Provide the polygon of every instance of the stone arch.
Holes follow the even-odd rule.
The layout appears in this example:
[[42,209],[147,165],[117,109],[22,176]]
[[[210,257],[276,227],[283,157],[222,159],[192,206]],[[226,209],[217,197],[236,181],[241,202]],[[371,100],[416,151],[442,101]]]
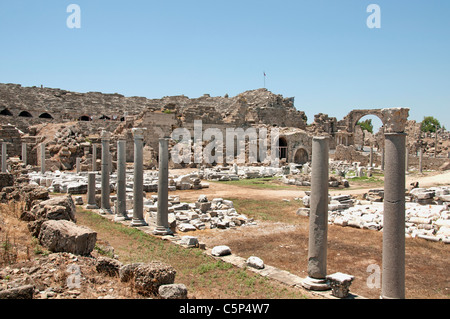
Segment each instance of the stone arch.
[[13,116],[13,114],[6,108],[4,109],[0,112],[0,115],[7,116]]
[[32,114],[27,111],[23,111],[21,112],[20,112],[18,116],[21,117],[25,117],[29,118],[33,117]]
[[39,118],[46,119],[53,119],[53,118],[49,113],[45,112],[41,114],[40,113]]
[[83,115],[79,117],[78,120],[79,121],[91,121],[91,120],[90,116],[86,115]]
[[103,115],[98,119],[103,120],[111,120],[111,118],[105,115]]
[[280,136],[279,139],[278,148],[279,146],[279,158],[282,159],[286,159],[286,163],[288,160],[288,143],[286,137],[282,136]]
[[308,153],[306,149],[302,147],[301,147],[297,149],[294,154],[294,163],[299,164],[304,164],[308,162],[309,161],[309,157]]

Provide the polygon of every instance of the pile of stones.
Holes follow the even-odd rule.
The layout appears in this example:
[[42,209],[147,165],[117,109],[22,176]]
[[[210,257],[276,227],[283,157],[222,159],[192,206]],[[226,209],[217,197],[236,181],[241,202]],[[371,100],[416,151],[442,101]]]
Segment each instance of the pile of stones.
[[[237,212],[232,201],[219,198],[215,198],[210,201],[205,195],[200,195],[196,203],[192,203],[180,202],[179,196],[169,196],[169,212],[168,216],[169,222],[169,227],[173,230],[177,230],[181,232],[186,232],[207,229],[224,229],[241,226],[256,225],[256,222],[251,218]],[[144,202],[144,217],[148,223],[153,223],[156,218],[158,205],[157,200],[157,195],[152,195],[151,198]]]
[[201,168],[199,171],[199,175],[203,178],[207,180],[214,181],[227,181],[245,179],[265,178],[277,176],[282,176],[283,172],[283,168],[279,168],[260,166],[262,167],[252,166],[239,166],[236,164],[231,165],[233,166],[225,167],[219,165],[212,168]]
[[[405,237],[421,238],[433,241],[442,241],[445,243],[450,243],[450,212],[447,205],[431,205],[425,206],[414,203],[406,203],[406,210]],[[346,210],[332,211],[329,212],[329,223],[342,226],[346,226],[364,229],[378,230],[382,230],[383,226],[383,203],[374,203],[370,205],[356,205]]]

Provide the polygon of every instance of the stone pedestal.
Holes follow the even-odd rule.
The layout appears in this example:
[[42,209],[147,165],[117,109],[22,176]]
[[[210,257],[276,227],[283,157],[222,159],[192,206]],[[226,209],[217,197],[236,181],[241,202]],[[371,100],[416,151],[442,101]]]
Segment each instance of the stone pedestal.
[[88,183],[87,202],[86,209],[98,209],[99,207],[97,206],[95,197],[96,193],[96,184],[95,186],[96,180],[96,173],[92,172],[88,172]]
[[328,137],[314,137],[312,143],[312,164],[311,187],[310,215],[308,261],[308,276],[303,283],[304,288],[314,290],[325,290],[330,289],[326,279],[327,257],[327,242],[328,220],[328,183],[329,141]]
[[386,162],[385,167],[384,196],[383,231],[382,272],[382,298],[405,298],[405,148],[406,133],[385,133]]
[[159,153],[158,194],[156,226],[158,227],[154,230],[154,234],[159,235],[166,235],[172,233],[169,227],[168,218],[168,154],[168,146],[169,138],[160,138],[159,141]]
[[121,221],[130,219],[127,214],[126,207],[126,140],[122,135],[117,142],[117,197],[116,212],[115,221]]
[[134,138],[134,176],[133,199],[133,217],[131,222],[131,226],[146,226],[147,224],[144,219],[143,214],[143,137],[143,130],[140,128],[133,128],[132,130]]
[[101,166],[101,205],[102,213],[113,214],[110,206],[110,179],[109,162],[110,150],[109,152],[110,133],[104,130],[103,130],[101,134],[102,151]]

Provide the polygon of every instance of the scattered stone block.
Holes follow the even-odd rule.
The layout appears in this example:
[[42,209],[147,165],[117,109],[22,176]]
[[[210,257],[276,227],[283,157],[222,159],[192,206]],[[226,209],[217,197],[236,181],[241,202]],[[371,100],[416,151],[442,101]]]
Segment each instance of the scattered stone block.
[[166,285],[162,285],[158,288],[158,292],[161,298],[164,299],[187,299],[188,291],[185,285],[183,284],[170,284]]
[[41,244],[52,252],[67,252],[79,255],[89,255],[94,248],[97,237],[97,233],[86,227],[77,225],[71,221],[63,220],[49,220],[42,223],[38,238]]
[[263,260],[258,257],[254,256],[250,256],[247,260],[246,262],[249,267],[252,267],[258,269],[264,269],[265,266]]
[[219,245],[221,246],[216,246],[212,249],[211,254],[214,256],[223,256],[231,254],[231,250],[228,246],[224,245]]

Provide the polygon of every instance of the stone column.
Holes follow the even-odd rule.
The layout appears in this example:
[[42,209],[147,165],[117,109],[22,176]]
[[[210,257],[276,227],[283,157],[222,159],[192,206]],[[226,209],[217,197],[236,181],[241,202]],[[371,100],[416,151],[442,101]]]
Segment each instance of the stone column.
[[373,165],[373,146],[371,146],[370,151],[370,159],[369,164],[372,169]]
[[79,174],[80,174],[81,170],[81,158],[77,157],[76,160],[76,173]]
[[313,290],[324,290],[331,289],[326,279],[327,271],[327,242],[328,220],[328,180],[329,174],[328,170],[329,156],[329,137],[314,137],[312,143],[312,162],[310,207],[308,263],[308,276],[302,283],[305,288]]
[[405,150],[405,172],[408,173],[409,171],[409,147],[406,147]]
[[97,171],[97,167],[96,163],[97,157],[97,148],[96,144],[92,144],[92,161],[93,159],[92,166],[92,171]]
[[94,172],[89,172],[88,175],[88,185],[87,202],[86,209],[97,209],[99,208],[96,203],[96,173]]
[[22,143],[22,161],[25,166],[27,165],[27,145],[26,143]]
[[159,235],[163,235],[172,234],[172,233],[169,227],[168,218],[168,156],[169,158],[168,146],[169,138],[159,138],[159,153],[158,194],[157,208],[156,229],[154,230],[154,234]]
[[419,149],[419,173],[421,173],[422,175],[423,171],[423,151],[422,147],[420,148]]
[[46,150],[45,145],[46,147],[45,143],[41,143],[40,145],[41,159],[41,173],[42,175],[45,174],[45,152]]
[[101,205],[102,213],[107,213],[112,214],[110,203],[110,181],[109,162],[110,150],[109,152],[110,133],[102,129],[101,138],[102,147],[101,160]]
[[127,214],[126,207],[126,141],[124,136],[120,136],[117,142],[117,189],[116,214],[115,221],[121,221],[130,219]]
[[384,171],[385,169],[385,147],[383,146],[381,154],[381,170]]
[[405,298],[405,163],[405,147],[406,133],[385,133],[386,162],[385,166],[384,195],[383,232],[382,269],[382,298]]
[[144,219],[143,214],[143,137],[143,130],[140,128],[133,128],[132,130],[134,138],[134,176],[133,199],[133,217],[131,222],[131,226],[146,226],[147,224]]
[[2,152],[1,161],[2,161],[1,165],[1,169],[2,173],[6,173],[7,171],[7,144],[6,142],[2,142]]

